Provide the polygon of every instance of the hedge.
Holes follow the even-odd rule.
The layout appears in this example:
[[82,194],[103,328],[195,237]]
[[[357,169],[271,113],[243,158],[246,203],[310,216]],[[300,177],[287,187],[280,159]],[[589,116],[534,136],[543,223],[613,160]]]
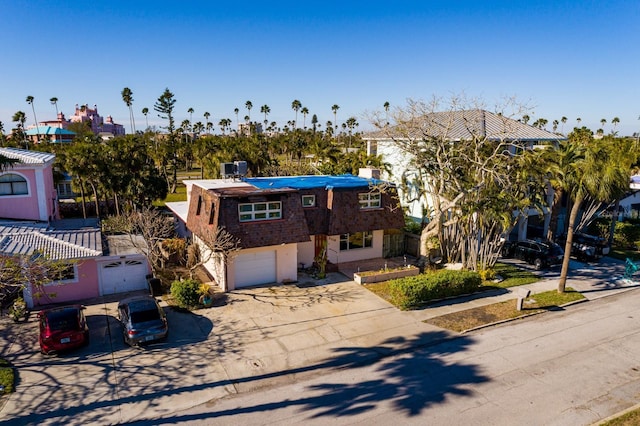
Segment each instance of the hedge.
[[405,310],[417,307],[426,302],[432,300],[472,293],[478,290],[482,282],[480,275],[476,272],[466,271],[441,270],[412,277],[403,278],[389,281],[389,290],[392,302],[401,309]]

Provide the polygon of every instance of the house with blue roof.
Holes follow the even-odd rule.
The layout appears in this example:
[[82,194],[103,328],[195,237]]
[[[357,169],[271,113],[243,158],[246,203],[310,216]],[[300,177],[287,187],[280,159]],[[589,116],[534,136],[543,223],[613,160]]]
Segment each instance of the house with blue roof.
[[319,255],[325,254],[330,268],[341,263],[383,257],[384,233],[404,227],[404,216],[399,204],[395,186],[381,180],[362,176],[343,175],[339,176],[300,176],[241,178],[185,181],[187,189],[187,201],[182,203],[167,203],[182,227],[202,248],[207,249],[207,238],[215,229],[223,228],[240,241],[241,250],[229,258],[213,253],[204,266],[222,290],[226,291],[249,286],[297,281],[298,269],[303,266],[311,266]]

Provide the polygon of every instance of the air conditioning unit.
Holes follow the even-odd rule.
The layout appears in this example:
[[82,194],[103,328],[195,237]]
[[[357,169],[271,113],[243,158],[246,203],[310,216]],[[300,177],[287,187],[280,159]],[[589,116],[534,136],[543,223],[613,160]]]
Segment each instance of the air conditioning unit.
[[236,161],[234,162],[235,170],[235,174],[244,177],[247,173],[247,162],[245,161]]
[[223,178],[226,178],[231,177],[235,174],[234,171],[235,167],[234,163],[221,163],[221,174]]

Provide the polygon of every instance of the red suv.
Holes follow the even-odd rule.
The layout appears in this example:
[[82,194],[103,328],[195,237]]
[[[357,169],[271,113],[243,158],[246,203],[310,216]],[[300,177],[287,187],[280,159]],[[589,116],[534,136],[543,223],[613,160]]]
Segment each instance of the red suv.
[[51,354],[86,345],[89,343],[89,331],[83,311],[84,307],[80,305],[72,305],[68,306],[47,309],[40,311],[38,315],[40,332],[39,337],[40,349],[43,354]]

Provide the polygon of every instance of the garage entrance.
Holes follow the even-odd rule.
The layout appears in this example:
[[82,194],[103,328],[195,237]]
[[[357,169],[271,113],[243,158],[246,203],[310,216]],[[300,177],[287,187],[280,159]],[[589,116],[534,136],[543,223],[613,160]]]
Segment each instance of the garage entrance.
[[262,284],[272,283],[276,283],[276,252],[275,251],[265,251],[253,253],[246,253],[238,255],[235,260],[235,288],[239,288],[244,287]]
[[100,287],[102,295],[106,295],[147,289],[146,276],[148,272],[146,261],[133,259],[123,259],[100,264]]

